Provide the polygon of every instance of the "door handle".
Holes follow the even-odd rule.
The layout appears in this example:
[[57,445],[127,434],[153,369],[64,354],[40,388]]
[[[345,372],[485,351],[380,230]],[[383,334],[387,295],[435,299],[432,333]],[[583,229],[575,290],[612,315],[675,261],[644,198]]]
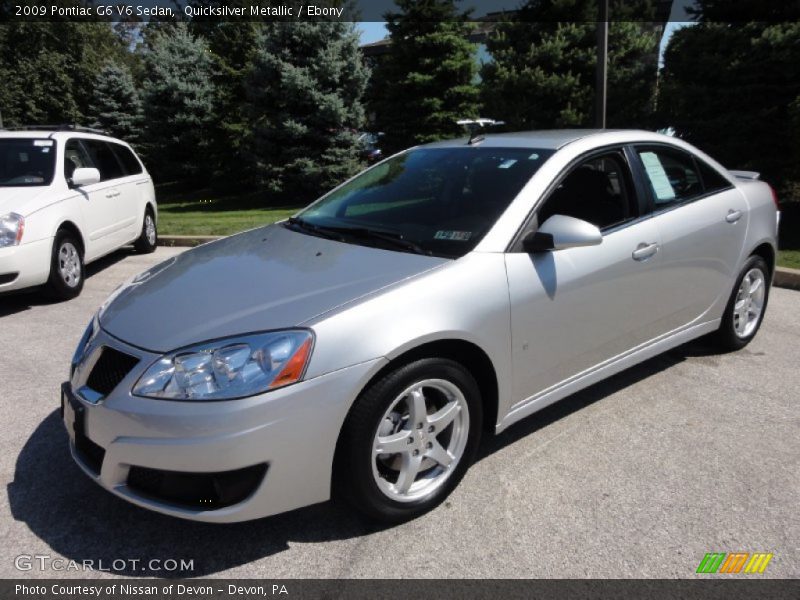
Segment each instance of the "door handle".
[[115,190],[106,194],[107,199],[108,198],[112,198],[116,197],[120,195],[120,192]]
[[658,243],[640,243],[637,247],[632,253],[632,257],[634,260],[641,261],[645,260],[651,257],[657,253],[658,249]]
[[726,215],[725,220],[729,223],[735,223],[742,217],[743,213],[741,210],[730,209]]

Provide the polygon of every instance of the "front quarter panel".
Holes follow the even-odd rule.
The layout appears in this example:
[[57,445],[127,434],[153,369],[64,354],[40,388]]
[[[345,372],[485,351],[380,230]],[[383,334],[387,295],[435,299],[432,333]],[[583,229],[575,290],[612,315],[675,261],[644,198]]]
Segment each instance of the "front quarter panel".
[[479,346],[493,363],[498,381],[499,415],[501,419],[510,396],[511,367],[510,354],[510,317],[507,280],[503,254],[473,252],[440,268],[388,290],[354,302],[318,317],[307,323],[316,333],[315,347],[306,376],[312,378],[329,372],[382,357],[390,360],[425,343],[440,340],[463,340]]

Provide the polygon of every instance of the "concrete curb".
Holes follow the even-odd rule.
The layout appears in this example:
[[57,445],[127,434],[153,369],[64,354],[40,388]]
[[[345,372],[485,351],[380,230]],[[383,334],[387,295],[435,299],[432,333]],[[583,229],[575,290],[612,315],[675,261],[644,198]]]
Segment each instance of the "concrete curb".
[[170,236],[159,236],[158,243],[159,246],[177,247],[191,247],[200,245],[212,241],[220,239],[224,236],[192,235],[172,235]]
[[[158,243],[161,246],[178,247],[194,247],[212,241],[219,239],[225,236],[193,235],[174,235],[170,236],[160,236]],[[776,267],[773,284],[778,287],[800,290],[800,270],[783,267]]]
[[774,286],[799,290],[800,290],[800,270],[784,267],[776,267],[773,282]]

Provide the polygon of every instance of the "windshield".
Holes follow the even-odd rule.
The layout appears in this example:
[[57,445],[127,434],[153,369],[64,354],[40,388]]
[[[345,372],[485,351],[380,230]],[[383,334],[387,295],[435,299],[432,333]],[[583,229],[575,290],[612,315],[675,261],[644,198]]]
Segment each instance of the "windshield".
[[0,139],[0,187],[45,186],[50,184],[53,179],[55,164],[55,142],[50,139],[7,139]]
[[[288,226],[302,226],[304,231],[322,233],[333,230],[346,241],[354,243],[374,243],[378,245],[388,238],[365,235],[374,232],[394,235],[406,243],[406,249],[395,243],[390,249],[420,251],[427,254],[457,258],[473,249],[484,236],[531,177],[554,151],[545,149],[477,147],[464,146],[453,148],[422,148],[408,151],[371,168],[300,213]],[[358,230],[359,236],[347,237],[347,229]]]

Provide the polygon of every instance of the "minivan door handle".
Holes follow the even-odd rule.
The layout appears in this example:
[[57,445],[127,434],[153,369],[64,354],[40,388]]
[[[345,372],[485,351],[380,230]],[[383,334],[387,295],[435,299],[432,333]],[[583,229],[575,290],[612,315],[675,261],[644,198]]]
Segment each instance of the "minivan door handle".
[[645,242],[639,244],[632,254],[632,257],[634,260],[641,261],[645,260],[655,255],[658,249],[658,244],[654,242],[655,243],[643,243]]
[[111,190],[113,191],[109,191],[106,195],[107,198],[112,198],[116,197],[120,195],[120,192],[117,190]]
[[725,218],[726,221],[731,224],[736,222],[742,217],[743,213],[741,210],[730,209],[727,214]]

